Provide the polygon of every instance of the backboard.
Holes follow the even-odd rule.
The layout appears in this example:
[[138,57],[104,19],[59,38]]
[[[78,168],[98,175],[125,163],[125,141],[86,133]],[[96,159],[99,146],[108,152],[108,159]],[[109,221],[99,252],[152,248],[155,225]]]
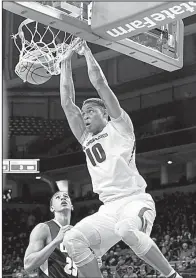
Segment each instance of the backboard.
[[91,27],[94,33],[99,35],[103,38],[111,40],[116,41],[142,33],[147,32],[152,29],[161,28],[159,27],[165,25],[192,15],[196,13],[196,2],[173,2],[171,1],[159,2],[153,1],[155,2],[105,2],[104,5],[100,2],[93,2],[92,14]]
[[[47,26],[50,26],[59,30],[66,31],[84,39],[89,42],[106,47],[115,51],[114,53],[121,53],[163,69],[169,71],[173,71],[179,69],[183,66],[183,48],[184,28],[181,18],[188,16],[195,13],[195,2],[188,2],[189,4],[182,6],[181,2],[122,2],[105,2],[75,2],[65,1],[61,2],[53,1],[19,2],[3,2],[3,8],[22,16],[39,22]],[[128,25],[131,32],[125,33],[123,25],[127,19],[132,23]],[[122,8],[126,3],[126,10]],[[167,11],[165,14],[160,11]],[[117,28],[117,32],[113,29]],[[107,17],[107,23],[105,20]]]

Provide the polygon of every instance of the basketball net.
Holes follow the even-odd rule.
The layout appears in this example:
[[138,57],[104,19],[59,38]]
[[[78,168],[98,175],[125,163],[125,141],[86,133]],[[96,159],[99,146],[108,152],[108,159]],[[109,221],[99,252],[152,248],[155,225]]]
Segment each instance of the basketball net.
[[[30,19],[25,19],[20,25],[18,29],[18,33],[12,36],[15,44],[20,53],[19,61],[15,68],[15,73],[19,76],[21,65],[24,62],[29,62],[33,64],[39,64],[43,66],[51,75],[59,75],[61,70],[60,69],[60,64],[63,59],[65,59],[67,51],[70,49],[74,49],[74,35],[71,34],[67,35],[67,33],[56,29],[56,35],[54,30],[49,26],[44,27],[44,25],[40,23]],[[63,38],[60,43],[59,37],[60,32]]]

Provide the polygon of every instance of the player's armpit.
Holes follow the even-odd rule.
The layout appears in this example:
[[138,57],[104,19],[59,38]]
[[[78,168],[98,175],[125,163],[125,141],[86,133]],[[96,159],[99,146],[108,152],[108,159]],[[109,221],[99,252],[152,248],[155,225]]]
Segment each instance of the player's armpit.
[[135,140],[134,129],[133,124],[128,114],[121,108],[121,112],[119,117],[117,118],[116,119],[111,117],[111,124],[121,133],[125,135],[131,136],[133,140]]
[[81,143],[81,139],[86,129],[82,116],[81,111],[78,106],[75,105],[71,99],[70,101],[65,104],[67,105],[62,105],[62,107],[66,116],[67,119],[70,127],[73,133],[77,140]]

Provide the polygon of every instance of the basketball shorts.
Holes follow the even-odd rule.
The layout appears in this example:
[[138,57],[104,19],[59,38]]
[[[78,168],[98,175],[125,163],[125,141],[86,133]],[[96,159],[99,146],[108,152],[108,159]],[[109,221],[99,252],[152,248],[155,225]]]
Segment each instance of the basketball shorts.
[[[145,233],[150,235],[155,217],[156,217],[155,204],[150,194],[144,193],[141,194],[135,195],[127,197],[111,202],[105,204],[100,207],[98,212],[85,218],[75,225],[74,229],[75,228],[82,232],[86,238],[88,242],[89,247],[93,250],[96,256],[102,256],[114,245],[122,239],[115,233],[115,225],[120,222],[126,219],[130,218],[130,222],[133,217],[138,218],[138,230],[143,231],[142,223],[146,222]],[[141,218],[142,221],[139,221],[138,217]]]

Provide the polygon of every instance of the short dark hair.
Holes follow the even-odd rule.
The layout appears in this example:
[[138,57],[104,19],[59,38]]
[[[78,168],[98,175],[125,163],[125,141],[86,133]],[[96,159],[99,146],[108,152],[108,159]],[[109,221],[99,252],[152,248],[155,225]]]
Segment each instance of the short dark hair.
[[105,109],[106,109],[106,107],[103,100],[99,98],[91,98],[87,99],[84,101],[82,106],[87,105],[85,104],[91,103],[97,106],[99,106]]
[[51,208],[54,196],[55,197],[59,192],[60,194],[60,191],[56,191],[58,192],[55,192],[52,196],[50,200],[50,208]]

